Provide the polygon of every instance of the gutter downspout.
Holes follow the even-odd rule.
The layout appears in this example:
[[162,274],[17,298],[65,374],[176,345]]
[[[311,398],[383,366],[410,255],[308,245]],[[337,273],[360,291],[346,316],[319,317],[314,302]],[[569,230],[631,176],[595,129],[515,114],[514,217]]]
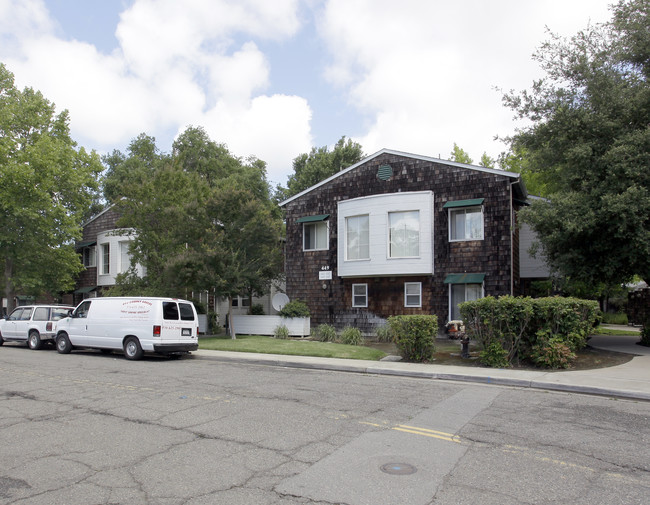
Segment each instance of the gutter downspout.
[[510,210],[509,208],[510,216],[510,262],[511,260],[510,269],[510,295],[514,297],[514,230],[514,218],[513,185],[517,183],[517,181],[510,183],[509,187],[510,193]]

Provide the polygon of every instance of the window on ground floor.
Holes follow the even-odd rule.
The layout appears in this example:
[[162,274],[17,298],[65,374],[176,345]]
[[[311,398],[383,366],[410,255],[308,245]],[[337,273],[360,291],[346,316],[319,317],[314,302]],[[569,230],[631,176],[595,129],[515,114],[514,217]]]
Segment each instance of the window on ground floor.
[[352,284],[352,307],[368,307],[368,284]]
[[451,313],[450,320],[458,320],[462,319],[459,308],[459,304],[466,301],[476,300],[483,297],[483,288],[482,284],[450,284],[450,311]]
[[408,282],[404,284],[404,293],[405,307],[422,307],[422,284],[419,282]]

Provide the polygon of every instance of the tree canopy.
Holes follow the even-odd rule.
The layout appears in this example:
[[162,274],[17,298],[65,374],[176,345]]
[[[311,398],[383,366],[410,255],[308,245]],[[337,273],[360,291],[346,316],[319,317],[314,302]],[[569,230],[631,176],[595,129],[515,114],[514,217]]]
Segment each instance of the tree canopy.
[[287,188],[277,188],[278,200],[285,199],[297,194],[344,169],[360,161],[364,156],[361,145],[343,136],[337,143],[331,151],[325,146],[318,148],[312,148],[311,152],[301,154],[292,160],[294,173],[289,176],[287,183]]
[[650,281],[650,88],[647,83],[650,72],[650,3],[646,0],[623,0],[612,6],[613,16],[608,23],[589,27],[568,39],[551,35],[534,56],[545,71],[545,78],[535,82],[530,90],[503,95],[505,104],[516,112],[518,117],[530,119],[530,125],[522,128],[510,139],[513,152],[525,155],[526,169],[544,179],[548,199],[536,202],[521,215],[537,232],[543,252],[553,267],[566,276],[593,284],[603,282],[610,285],[625,282],[635,275]]
[[450,161],[454,161],[459,163],[472,164],[473,160],[467,152],[461,148],[455,143],[454,144],[453,148],[450,154]]
[[73,287],[76,274],[83,268],[74,248],[74,240],[81,237],[81,223],[96,199],[98,186],[97,180],[103,168],[98,154],[78,147],[70,137],[68,111],[55,114],[55,106],[38,91],[28,87],[21,91],[15,86],[13,74],[0,63],[0,230],[0,255],[4,276],[4,294],[11,310],[17,288],[24,294],[38,295],[47,292],[55,294]]
[[107,198],[114,202],[122,215],[119,225],[133,230],[132,259],[146,269],[142,279],[133,272],[121,277],[112,292],[118,294],[138,293],[179,296],[194,291],[213,291],[219,296],[228,298],[242,294],[264,294],[281,272],[282,260],[281,250],[282,222],[279,208],[272,202],[264,161],[253,158],[244,161],[233,156],[224,145],[212,141],[202,128],[190,127],[175,140],[170,156],[159,152],[152,137],[141,135],[132,141],[126,153],[114,152],[105,158],[108,169],[105,183]]

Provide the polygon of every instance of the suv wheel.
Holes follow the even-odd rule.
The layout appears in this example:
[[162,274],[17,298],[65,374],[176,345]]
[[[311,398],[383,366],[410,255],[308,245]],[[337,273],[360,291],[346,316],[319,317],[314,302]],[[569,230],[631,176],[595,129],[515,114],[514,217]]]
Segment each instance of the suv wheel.
[[33,350],[39,350],[42,346],[42,341],[40,337],[40,334],[36,331],[31,331],[29,334],[27,344],[28,342],[28,347]]

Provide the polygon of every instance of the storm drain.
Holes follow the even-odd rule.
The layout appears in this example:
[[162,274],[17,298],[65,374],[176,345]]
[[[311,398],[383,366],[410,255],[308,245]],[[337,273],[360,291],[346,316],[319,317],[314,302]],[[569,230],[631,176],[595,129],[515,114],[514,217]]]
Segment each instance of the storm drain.
[[382,472],[393,475],[409,475],[417,472],[417,468],[409,464],[403,463],[389,463],[381,466],[380,468]]

